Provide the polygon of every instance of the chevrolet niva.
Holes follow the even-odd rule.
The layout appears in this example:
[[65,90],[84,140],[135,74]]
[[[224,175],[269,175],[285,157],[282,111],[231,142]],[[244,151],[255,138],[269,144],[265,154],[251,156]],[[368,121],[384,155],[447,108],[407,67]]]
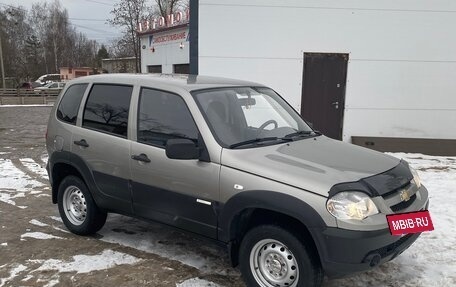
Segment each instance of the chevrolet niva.
[[395,258],[414,242],[421,233],[391,236],[385,215],[428,209],[428,193],[415,172],[406,162],[381,153],[331,139],[312,129],[288,103],[270,88],[257,83],[211,77],[174,75],[118,75],[87,76],[68,82],[58,99],[50,115],[46,140],[49,159],[47,167],[52,188],[52,201],[57,204],[64,223],[69,230],[78,235],[94,234],[104,226],[108,211],[162,223],[212,239],[226,245],[233,266],[239,266],[247,286],[275,287],[280,286],[320,286],[325,273],[330,278],[368,269]]

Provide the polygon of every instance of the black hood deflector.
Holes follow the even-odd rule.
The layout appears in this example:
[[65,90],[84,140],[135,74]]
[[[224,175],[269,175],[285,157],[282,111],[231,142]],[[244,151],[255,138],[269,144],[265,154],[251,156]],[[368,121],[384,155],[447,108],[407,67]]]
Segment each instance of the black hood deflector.
[[413,176],[406,161],[401,160],[399,164],[393,168],[383,173],[368,177],[362,179],[356,182],[350,182],[337,184],[332,187],[329,192],[330,197],[341,191],[360,191],[366,193],[372,197],[377,196],[381,196],[385,194],[407,185],[413,178]]

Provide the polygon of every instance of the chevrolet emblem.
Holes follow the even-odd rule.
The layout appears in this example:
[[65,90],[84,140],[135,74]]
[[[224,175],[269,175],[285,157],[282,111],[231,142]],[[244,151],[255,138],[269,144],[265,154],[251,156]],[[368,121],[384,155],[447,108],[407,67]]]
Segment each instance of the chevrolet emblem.
[[408,191],[406,190],[402,190],[400,194],[400,197],[402,201],[406,201],[410,200],[410,196],[411,197]]

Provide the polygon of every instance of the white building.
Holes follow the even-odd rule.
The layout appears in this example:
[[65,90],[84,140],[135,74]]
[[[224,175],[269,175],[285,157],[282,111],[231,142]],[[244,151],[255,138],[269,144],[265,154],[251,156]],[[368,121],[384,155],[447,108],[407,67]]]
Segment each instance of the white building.
[[[190,67],[190,73],[245,79],[265,84],[276,90],[280,94],[317,129],[332,137],[380,150],[419,152],[434,154],[456,155],[456,1],[446,0],[406,0],[402,1],[330,0],[325,1],[309,0],[190,0],[190,51]],[[168,53],[163,59],[163,73],[171,61]],[[172,58],[178,59],[180,53],[173,53]]]
[[144,73],[172,73],[189,74],[189,26],[188,21],[189,13],[178,12],[168,17],[166,24],[164,18],[152,19],[146,23],[142,23],[139,34],[141,43],[141,71]]

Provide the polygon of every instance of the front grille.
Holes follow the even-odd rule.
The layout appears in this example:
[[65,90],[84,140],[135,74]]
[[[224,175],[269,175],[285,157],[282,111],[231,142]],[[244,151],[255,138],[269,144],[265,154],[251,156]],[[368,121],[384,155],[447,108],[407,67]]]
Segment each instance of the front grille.
[[408,208],[411,204],[412,205],[416,198],[416,194],[412,195],[408,201],[403,201],[398,204],[394,205],[390,207],[393,212],[397,212],[404,209]]
[[[414,203],[417,198],[416,193],[418,190],[417,186],[413,182],[413,181],[403,185],[399,188],[395,189],[384,194],[382,196],[385,201],[386,205],[395,213],[399,212],[408,208]],[[403,199],[409,198],[407,201]]]

